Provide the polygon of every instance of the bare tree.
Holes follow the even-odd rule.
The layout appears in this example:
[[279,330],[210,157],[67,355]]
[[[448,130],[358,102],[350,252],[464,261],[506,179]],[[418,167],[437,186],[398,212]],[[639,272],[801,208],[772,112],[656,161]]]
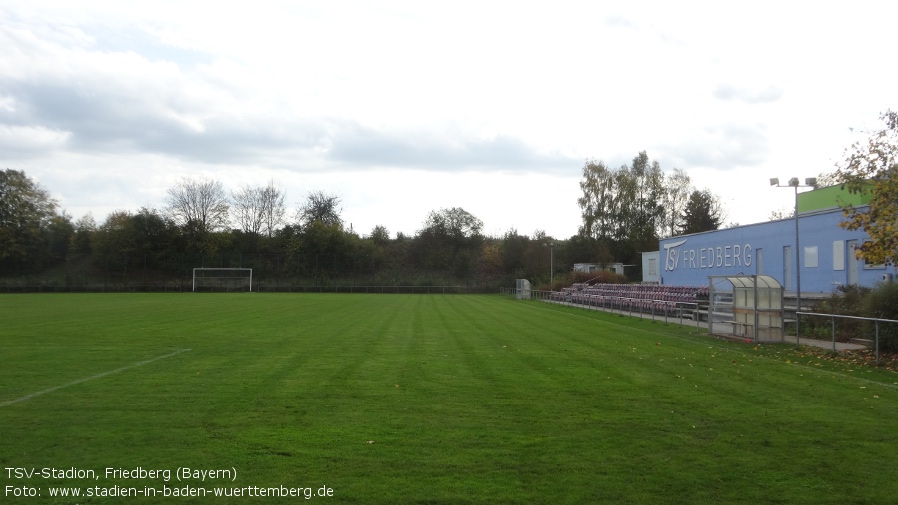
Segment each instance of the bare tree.
[[776,210],[771,211],[767,219],[771,221],[777,220],[781,220],[790,218],[794,218],[794,209],[786,209],[784,206]]
[[339,207],[341,200],[338,196],[325,193],[322,190],[308,193],[306,201],[298,210],[297,215],[298,220],[304,227],[317,221],[327,225],[336,225],[342,227],[342,219],[339,214],[343,209]]
[[262,230],[266,232],[269,238],[281,225],[285,224],[286,209],[285,200],[285,193],[275,185],[274,181],[270,180],[267,186],[262,189],[261,199],[262,203]]
[[245,186],[238,191],[231,193],[231,209],[233,217],[237,224],[244,232],[258,235],[264,232],[269,238],[277,228],[283,223],[286,212],[284,193],[275,185],[274,181],[269,181],[267,186]]
[[262,197],[261,192],[262,188],[245,186],[239,190],[231,192],[231,211],[233,219],[237,225],[244,233],[258,235],[263,227]]
[[189,228],[202,233],[210,233],[228,226],[228,198],[222,185],[219,181],[204,179],[197,180],[184,178],[175,186],[167,190],[166,204],[168,212],[178,225]]

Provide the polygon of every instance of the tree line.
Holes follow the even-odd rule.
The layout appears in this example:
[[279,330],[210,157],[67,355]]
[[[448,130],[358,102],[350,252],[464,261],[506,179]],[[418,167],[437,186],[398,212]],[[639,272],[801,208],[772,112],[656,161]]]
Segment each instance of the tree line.
[[[219,181],[207,179],[183,179],[168,189],[161,209],[117,210],[98,223],[90,213],[75,220],[61,209],[48,190],[19,170],[0,171],[0,281],[7,283],[47,282],[68,284],[185,282],[194,267],[253,267],[255,277],[287,283],[366,283],[370,285],[437,285],[462,284],[486,289],[510,285],[515,278],[527,278],[538,285],[553,275],[563,284],[575,263],[631,264],[630,281],[639,281],[640,252],[657,250],[660,238],[718,229],[727,216],[719,198],[708,190],[695,188],[687,172],[676,168],[667,173],[643,151],[629,163],[613,169],[600,160],[585,160],[577,203],[583,219],[577,234],[568,238],[551,237],[539,230],[527,236],[512,228],[501,236],[484,236],[482,220],[461,208],[436,209],[424,216],[421,227],[414,235],[392,234],[381,224],[363,236],[344,226],[339,197],[320,191],[310,192],[292,214],[285,204],[286,194],[273,180],[258,186],[247,185],[229,193]],[[896,255],[895,182],[898,116],[890,110],[881,116],[887,126],[872,133],[868,141],[853,145],[831,179],[853,191],[872,191],[870,210],[846,208],[846,227],[866,229],[874,240],[858,251],[872,262],[893,262]]]
[[556,240],[539,231],[529,237],[512,230],[497,238],[483,235],[483,221],[460,207],[433,210],[423,217],[421,228],[412,236],[397,232],[393,237],[385,225],[379,225],[363,236],[344,226],[340,197],[320,191],[309,192],[296,210],[287,209],[285,191],[272,181],[228,192],[220,182],[207,179],[184,179],[168,189],[161,209],[115,210],[100,223],[89,213],[77,219],[63,211],[48,190],[19,170],[0,171],[0,278],[5,283],[47,283],[85,285],[102,283],[143,285],[186,284],[194,267],[252,267],[256,281],[301,285],[356,284],[381,285],[464,285],[491,291],[522,276],[537,281],[550,278],[550,252],[546,244],[555,243],[554,265],[556,272],[565,272],[586,253],[577,241]]
[[[385,225],[379,225],[363,236],[344,226],[340,197],[319,190],[308,193],[297,210],[287,209],[285,191],[273,181],[228,192],[218,180],[184,178],[167,190],[161,209],[115,210],[100,223],[89,213],[75,220],[60,207],[49,191],[21,171],[6,169],[0,176],[0,277],[7,282],[49,282],[67,284],[128,283],[153,285],[186,282],[193,267],[252,267],[257,280],[299,284],[364,283],[371,285],[413,285],[462,284],[490,290],[524,277],[543,284],[553,275],[563,283],[575,263],[624,263],[630,265],[631,280],[639,280],[639,252],[658,248],[658,238],[667,233],[702,231],[694,226],[717,227],[723,217],[718,201],[708,192],[693,190],[688,174],[678,169],[668,176],[642,152],[629,164],[612,171],[601,162],[588,160],[583,168],[582,197],[578,202],[584,215],[579,233],[569,238],[555,238],[538,229],[528,236],[512,229],[500,236],[484,236],[482,220],[459,207],[429,211],[415,235],[391,234]],[[705,216],[706,224],[694,225],[695,216]]]
[[650,161],[646,151],[641,151],[631,162],[615,169],[608,167],[603,161],[587,160],[582,170],[583,176],[580,185],[582,195],[577,202],[581,210],[582,224],[578,232],[582,239],[589,241],[601,262],[621,261],[631,263],[640,263],[640,252],[658,250],[660,238],[719,229],[727,216],[719,197],[707,189],[699,190],[693,186],[690,176],[684,170],[674,169],[670,174],[663,172],[658,161]]

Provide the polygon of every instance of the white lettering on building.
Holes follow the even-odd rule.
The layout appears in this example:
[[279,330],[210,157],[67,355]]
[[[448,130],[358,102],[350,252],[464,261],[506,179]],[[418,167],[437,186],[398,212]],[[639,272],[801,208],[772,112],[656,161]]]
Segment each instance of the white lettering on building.
[[706,247],[695,249],[681,248],[689,239],[678,240],[664,245],[665,255],[665,271],[673,271],[679,269],[703,269],[741,267],[748,267],[752,265],[752,248],[750,244],[737,244]]

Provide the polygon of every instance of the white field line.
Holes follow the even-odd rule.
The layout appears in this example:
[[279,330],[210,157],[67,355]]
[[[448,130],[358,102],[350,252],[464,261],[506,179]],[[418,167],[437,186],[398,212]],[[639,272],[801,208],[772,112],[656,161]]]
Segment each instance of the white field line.
[[160,356],[126,366],[113,370],[105,372],[64,384],[33,393],[16,399],[0,403],[0,407],[3,407],[25,401],[36,397],[42,395],[82,383],[122,372],[127,370],[145,365],[156,361],[174,356],[192,350],[190,349],[182,349],[172,353]]

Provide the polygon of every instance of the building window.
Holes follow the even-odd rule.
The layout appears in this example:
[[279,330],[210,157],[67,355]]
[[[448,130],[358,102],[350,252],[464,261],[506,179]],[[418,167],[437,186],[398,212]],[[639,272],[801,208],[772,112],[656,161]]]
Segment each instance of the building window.
[[657,268],[657,259],[653,258],[649,258],[651,259],[648,259],[648,275],[653,276],[654,276],[658,275]]
[[833,271],[844,271],[846,263],[845,244],[845,240],[838,240],[833,242]]
[[817,268],[819,255],[818,254],[818,246],[808,246],[804,248],[804,264],[805,268]]

